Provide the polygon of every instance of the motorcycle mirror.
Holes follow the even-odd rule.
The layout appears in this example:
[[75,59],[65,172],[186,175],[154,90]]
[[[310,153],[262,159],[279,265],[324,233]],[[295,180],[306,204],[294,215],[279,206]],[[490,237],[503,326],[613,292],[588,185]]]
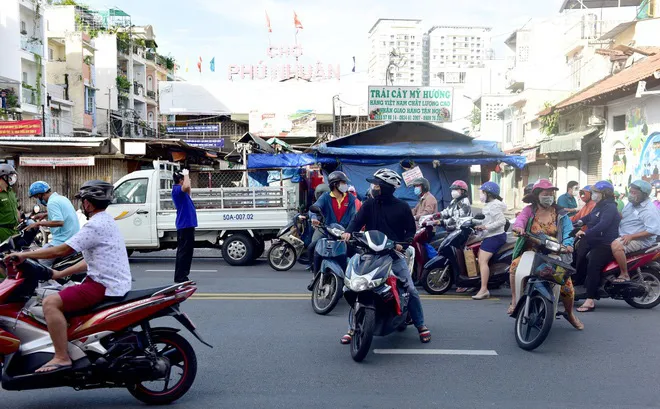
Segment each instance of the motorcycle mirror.
[[316,215],[321,215],[322,213],[321,209],[317,206],[316,205],[312,205],[308,210]]
[[485,219],[485,215],[483,214],[478,214],[473,217],[473,218],[479,220],[483,220]]
[[580,228],[584,226],[584,224],[582,220],[579,220],[574,223],[574,227],[579,228]]
[[33,213],[36,214],[40,213],[40,209],[41,210],[39,205],[35,205],[33,209]]

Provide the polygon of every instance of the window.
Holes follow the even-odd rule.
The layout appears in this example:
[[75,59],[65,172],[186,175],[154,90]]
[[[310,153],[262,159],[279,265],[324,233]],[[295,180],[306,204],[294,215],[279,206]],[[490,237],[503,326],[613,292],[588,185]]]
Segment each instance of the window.
[[53,49],[49,47],[48,50],[48,59],[49,61],[53,61],[54,60],[53,55],[54,51]]
[[511,143],[512,141],[512,123],[507,123],[506,128],[506,143]]
[[25,21],[21,21],[20,25],[21,29],[21,34],[27,34],[26,24]]
[[24,83],[28,83],[28,76],[27,72],[22,72],[22,82]]
[[113,195],[113,204],[142,204],[146,203],[148,189],[148,181],[147,177],[142,179],[135,179],[126,181],[115,189]]
[[613,131],[624,131],[626,127],[626,116],[624,115],[615,115],[617,116],[613,116]]
[[95,90],[91,89],[92,88],[85,87],[85,113],[90,114],[94,113],[95,101]]

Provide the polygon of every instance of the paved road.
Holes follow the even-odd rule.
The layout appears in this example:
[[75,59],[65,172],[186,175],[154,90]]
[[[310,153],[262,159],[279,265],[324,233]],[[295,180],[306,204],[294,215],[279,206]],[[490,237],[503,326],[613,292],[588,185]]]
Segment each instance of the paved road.
[[[428,296],[423,300],[427,322],[433,333],[433,342],[421,345],[412,330],[375,340],[372,348],[394,350],[392,355],[371,353],[363,364],[354,363],[347,348],[337,342],[346,327],[347,307],[343,303],[329,316],[321,317],[313,314],[305,287],[310,277],[300,267],[285,273],[273,272],[264,262],[249,268],[228,267],[220,258],[195,258],[193,275],[200,287],[198,295],[182,306],[215,349],[208,349],[186,334],[197,350],[199,363],[198,377],[192,389],[175,407],[180,408],[401,408],[424,407],[459,408],[656,408],[660,406],[659,382],[660,347],[656,341],[659,309],[654,311],[635,310],[621,302],[603,301],[594,313],[582,317],[587,329],[580,333],[563,321],[557,321],[546,343],[534,353],[517,349],[513,335],[513,320],[504,315],[508,302],[506,291],[497,292],[500,298],[481,302],[455,296],[443,299]],[[97,409],[142,407],[125,390],[74,391],[67,388],[43,392],[0,392],[4,408],[93,408]],[[172,252],[134,256],[131,261],[137,288],[167,284],[171,279],[173,265]],[[403,349],[427,350],[434,349],[494,351],[497,355],[401,355]],[[200,255],[218,255],[205,250]]]

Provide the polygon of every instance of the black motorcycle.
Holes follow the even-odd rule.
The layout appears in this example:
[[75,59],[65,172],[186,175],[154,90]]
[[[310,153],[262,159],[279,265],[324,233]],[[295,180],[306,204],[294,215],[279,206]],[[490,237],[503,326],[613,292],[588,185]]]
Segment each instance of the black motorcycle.
[[[421,280],[423,288],[430,294],[436,295],[445,294],[453,285],[469,288],[479,288],[481,284],[481,279],[478,273],[472,276],[468,275],[467,263],[464,250],[471,250],[476,257],[481,241],[474,236],[476,227],[485,216],[480,214],[474,217],[458,218],[455,223],[447,223],[447,229],[452,231],[447,235],[438,248],[438,255],[426,263]],[[496,288],[509,281],[509,268],[511,264],[515,241],[512,237],[507,243],[498,250],[489,261],[490,273],[488,287]],[[504,230],[508,230],[508,225]]]
[[351,354],[354,361],[361,362],[367,356],[374,336],[385,336],[397,331],[404,331],[407,327],[408,305],[409,295],[404,282],[400,281],[392,272],[393,257],[400,257],[395,251],[396,244],[401,244],[388,239],[386,235],[378,231],[369,231],[362,233],[353,233],[352,238],[349,242],[351,246],[356,248],[357,252],[351,259],[347,268],[344,281],[345,286],[344,297],[352,308],[352,325],[353,335],[350,346]]

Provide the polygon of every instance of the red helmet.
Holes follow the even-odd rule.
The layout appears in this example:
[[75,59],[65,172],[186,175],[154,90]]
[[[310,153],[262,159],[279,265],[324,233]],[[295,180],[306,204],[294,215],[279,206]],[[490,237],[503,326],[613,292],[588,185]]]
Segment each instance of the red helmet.
[[468,191],[468,187],[467,183],[461,180],[457,180],[453,182],[450,188],[451,189],[461,189],[465,191]]

